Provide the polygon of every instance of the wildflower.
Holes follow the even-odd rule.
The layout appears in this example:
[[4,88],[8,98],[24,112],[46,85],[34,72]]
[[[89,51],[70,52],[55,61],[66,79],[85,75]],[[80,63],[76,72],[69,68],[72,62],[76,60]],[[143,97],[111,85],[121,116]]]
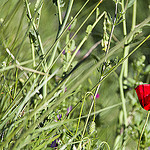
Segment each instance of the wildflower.
[[[76,55],[80,55],[80,49],[79,49],[76,54]],[[76,51],[76,47],[73,51],[74,53]]]
[[[99,99],[100,95],[97,93],[95,98],[98,99]],[[93,95],[91,95],[91,99],[93,99]]]
[[54,140],[51,145],[52,146],[49,146],[53,148],[58,146],[57,142],[55,141],[57,140]]
[[69,31],[71,28],[71,24],[68,28]]
[[57,116],[58,120],[61,120],[62,116],[62,114],[58,114]]
[[97,93],[96,98],[97,99],[101,96]]
[[68,114],[69,114],[72,109],[72,106],[69,106],[67,109],[66,117]]
[[137,86],[135,89],[140,103],[143,108],[148,111],[150,110],[150,84],[144,84]]
[[68,91],[67,90],[67,89],[66,87],[64,92]]
[[[58,120],[61,120],[62,116],[62,114],[58,114],[57,116]],[[56,119],[53,121],[58,122]]]
[[62,53],[64,56],[65,54],[65,48]]

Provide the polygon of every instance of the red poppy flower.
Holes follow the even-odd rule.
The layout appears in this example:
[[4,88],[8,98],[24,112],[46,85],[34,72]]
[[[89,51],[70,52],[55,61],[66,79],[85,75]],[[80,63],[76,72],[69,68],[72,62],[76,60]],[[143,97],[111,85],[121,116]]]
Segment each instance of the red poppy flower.
[[145,110],[149,111],[150,109],[150,84],[142,84],[144,85],[140,85],[135,88],[139,101],[141,105]]

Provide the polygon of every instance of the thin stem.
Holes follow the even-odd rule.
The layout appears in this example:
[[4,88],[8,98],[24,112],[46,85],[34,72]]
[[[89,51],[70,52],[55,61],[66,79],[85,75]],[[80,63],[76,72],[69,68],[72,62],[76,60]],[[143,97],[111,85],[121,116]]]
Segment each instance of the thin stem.
[[[126,78],[127,78],[128,74],[128,57],[124,63],[123,63],[119,79],[120,89],[121,98],[123,106],[122,105],[124,114],[124,121],[126,127],[127,125],[127,113],[125,104],[125,100],[123,88],[123,77]],[[136,21],[136,0],[135,1],[133,7],[133,13],[132,22],[132,26],[131,31],[133,31],[135,27]],[[123,31],[125,38],[127,35],[126,19],[125,13],[123,13],[123,20],[124,18],[123,25]],[[126,57],[129,53],[130,46],[128,45],[129,46],[125,46],[124,51],[124,57]],[[127,43],[131,42],[133,36],[131,34],[131,37],[127,40],[125,40],[125,44],[129,44]],[[123,12],[125,11],[124,0],[122,0],[122,8]],[[127,84],[127,81],[125,81],[125,84]]]
[[66,14],[61,27],[59,31],[58,30],[57,38],[61,35],[65,28],[67,22],[69,18],[73,4],[74,0],[70,0],[68,6]]
[[118,2],[116,2],[115,13],[115,17],[113,23],[112,29],[110,34],[109,41],[107,46],[106,53],[107,54],[109,50],[112,37],[114,30],[116,21],[117,11],[118,7],[116,6],[118,6]]
[[[66,14],[62,24],[60,27],[60,28],[57,34],[56,40],[61,36],[64,30],[68,19],[71,12],[71,11],[73,4],[74,0],[70,0],[68,6]],[[59,43],[59,40],[58,40],[54,48],[53,52],[51,56],[51,58],[48,65],[48,68],[50,68],[54,60]]]
[[[79,118],[76,130],[75,135],[76,137],[78,130],[79,126],[81,117],[84,104],[85,98],[84,98],[82,102],[82,104],[80,112]],[[86,97],[86,96],[85,95],[85,97]]]
[[[88,122],[90,115],[91,114],[94,103],[95,99],[95,95],[91,92],[88,92],[85,96],[87,95],[88,94],[92,94],[93,96],[93,101],[88,114],[85,125],[83,131],[81,138],[82,136],[82,140],[84,135],[85,133],[85,132]],[[94,117],[95,119],[95,114]],[[86,98],[87,97],[85,97],[85,98]]]
[[[34,19],[32,24],[34,31],[35,31],[38,42],[42,55],[46,54],[44,53],[44,49],[42,43],[41,38],[37,30],[38,25],[36,28],[35,20]],[[30,20],[31,23],[32,18],[30,10],[28,1],[27,0],[26,1],[25,0],[27,9],[28,15],[28,17]],[[43,88],[43,97],[45,98],[47,94],[47,83],[46,83]],[[48,71],[47,70],[47,64],[45,59],[43,64],[42,62],[43,69],[44,67],[44,72]],[[40,3],[38,4],[40,7],[41,10],[42,6],[42,0],[40,5]],[[34,50],[33,48],[34,46],[32,41],[32,54]],[[45,78],[47,79],[47,75]]]
[[[30,40],[32,53],[33,64],[33,68],[37,67],[36,66],[35,55],[35,50],[34,46],[33,41],[31,38]],[[36,78],[36,74],[35,73],[33,78],[35,79]]]
[[62,23],[62,18],[60,6],[60,2],[61,1],[57,0],[58,10],[59,18],[59,22],[61,26]]
[[[82,143],[83,137],[84,136],[86,130],[87,124],[88,124],[89,118],[91,114],[92,109],[94,104],[95,104],[95,97],[96,97],[92,92],[87,92],[84,97],[84,99],[82,103],[82,106],[81,107],[83,109],[83,106],[86,97],[88,97],[86,95],[88,95],[91,94],[93,96],[93,101],[92,101],[92,104],[89,111],[88,116],[87,116],[86,123],[85,123],[84,129],[83,129],[83,132],[81,136],[81,141],[80,141],[80,144],[79,144],[78,149],[81,149],[81,143]],[[93,121],[95,120],[95,106],[94,106],[94,117],[93,117]],[[81,112],[80,112],[80,117],[79,117],[78,126],[77,127],[79,127],[79,123],[81,118]],[[77,133],[77,130],[76,130],[76,133],[75,136],[76,136]],[[78,128],[77,128],[78,129]]]
[[[133,10],[132,23],[131,31],[133,31],[135,27],[136,23],[136,6],[137,0],[135,0],[133,7]],[[123,70],[122,79],[124,77],[126,79],[128,76],[128,58],[124,63],[124,68],[122,68]],[[133,35],[131,35],[131,36],[128,41],[127,39],[125,42],[126,45],[127,43],[127,46],[125,46],[124,51],[124,57],[128,55],[130,47],[128,44],[129,43],[132,41]],[[126,22],[125,18],[126,20],[125,14],[125,12],[123,15],[124,22],[123,20],[123,31],[125,38],[127,35],[127,31]],[[123,12],[125,11],[124,2],[124,0],[122,0],[122,8]],[[127,84],[127,80],[125,80],[124,83],[125,84]]]
[[17,89],[18,79],[18,69],[16,69],[16,79],[14,92],[14,96],[12,97],[15,97]]
[[98,45],[101,45],[99,44],[103,41],[101,40],[100,40],[94,44],[89,50],[82,58],[82,60],[86,59],[92,52]]
[[[32,26],[35,18],[35,16],[37,12],[40,8],[42,2],[40,0],[40,3],[34,13],[33,16],[30,21],[28,25],[28,27],[25,33],[25,34],[22,39],[20,46],[18,48],[16,55],[16,60],[18,58],[20,50],[22,49],[24,41],[25,41],[26,37],[27,37],[30,30],[31,24]],[[27,12],[28,10],[29,5],[27,0],[25,0],[25,4],[27,8]]]
[[120,91],[122,103],[123,110],[124,118],[124,122],[126,128],[128,123],[127,120],[127,115],[126,106],[124,94],[123,87],[123,72],[125,64],[123,64],[122,67],[119,79]]
[[103,143],[102,141],[99,147],[100,149],[101,147],[101,146],[105,144],[106,146],[107,144],[107,149],[110,150],[110,148],[107,142],[103,141]]
[[[122,15],[123,19],[123,33],[126,38],[127,35],[127,31],[126,20],[125,11],[124,0],[122,0],[122,5],[123,17]],[[123,70],[122,77],[121,76],[120,74],[120,78],[124,78],[123,77],[123,75],[126,79],[128,75],[128,58],[125,62],[125,64],[124,66],[123,64],[124,68],[122,67]],[[126,46],[124,49],[124,57],[128,55],[129,51],[129,46]],[[127,44],[128,43],[126,39],[125,44]]]
[[[118,3],[116,0],[115,14],[114,21],[113,19],[113,24],[109,38],[108,44],[105,52],[105,57],[108,53],[110,48],[110,45],[113,34],[115,27],[116,19],[118,6],[117,8],[118,4]],[[106,64],[106,60],[105,59],[104,64],[102,67],[102,71],[101,69],[102,75],[102,77],[105,71],[106,67],[105,62]]]
[[[117,64],[109,71],[104,75],[106,76],[103,76],[103,78],[88,92],[93,92],[99,85],[100,84],[112,73],[122,64],[123,64],[124,61],[128,58],[141,46],[150,38],[150,35],[148,35],[137,47],[133,50],[125,57],[118,62],[118,64]],[[102,64],[103,61],[110,56],[111,56],[111,54],[115,52],[113,49],[112,49],[108,55],[97,63],[94,68],[96,68],[101,64]],[[71,114],[75,109],[76,108],[80,105],[83,99],[83,98],[79,100],[79,101],[70,112],[69,114]],[[91,94],[87,94],[86,97],[87,97]],[[130,35],[130,33],[128,36],[129,39]],[[126,40],[123,40],[123,44],[124,42]],[[91,72],[95,69],[93,69],[91,68],[92,71]],[[121,41],[120,45],[122,43]],[[120,46],[121,48],[121,45]],[[83,81],[83,78],[82,79]]]
[[132,23],[131,31],[135,28],[136,24],[136,13],[137,15],[136,10],[137,4],[137,0],[134,1],[133,10]]
[[[50,66],[49,67],[49,71],[50,69],[56,62],[61,55],[64,50],[70,42],[70,41],[74,40],[73,39],[77,34],[85,23],[91,15],[90,13],[87,17],[77,30],[68,42],[63,48],[60,53],[54,61],[52,65]],[[107,12],[104,11],[102,15],[103,15]],[[76,50],[74,53],[77,53],[77,47]],[[98,6],[99,5],[94,6],[97,8]],[[93,28],[95,25],[95,24],[93,24]],[[84,40],[85,40],[87,39],[83,39],[81,42]],[[97,19],[96,23],[97,23],[98,19]],[[99,2],[99,4],[100,4],[100,3]],[[82,8],[83,8],[83,7],[82,6]],[[95,8],[94,7],[94,9],[95,9]],[[71,23],[70,22],[70,24],[71,24]],[[69,26],[69,25],[68,24],[68,26]],[[82,46],[82,45],[81,44],[81,46]],[[79,47],[79,46],[78,45],[78,47]]]
[[144,125],[139,139],[138,146],[137,150],[141,149],[140,148],[140,144],[144,131],[148,121],[149,115],[150,112],[148,111],[146,120]]
[[[23,133],[18,142],[17,144],[16,142],[16,145],[24,138],[35,129],[38,124],[43,121],[44,118],[49,114],[50,114],[51,111],[58,106],[58,104],[64,100],[68,94],[72,92],[73,90],[79,86],[80,82],[79,81],[72,87],[71,87],[69,91],[66,91],[66,93],[56,101],[58,102],[53,105],[50,105],[48,109],[39,119],[39,120],[36,121],[27,131]],[[127,56],[120,61],[109,73],[104,76],[102,80],[91,89],[91,92],[102,82],[114,71],[130,56],[143,44],[148,40],[149,37],[150,39],[150,35],[149,35]],[[6,139],[6,141],[1,143],[0,148],[2,147],[11,140],[12,137],[23,127],[26,120],[25,120],[10,134],[9,138]],[[36,113],[42,108],[42,110],[44,105],[43,101],[42,101],[33,112],[32,111],[28,117],[28,120]],[[97,68],[104,60],[106,57],[101,60],[95,65],[91,67],[91,72]],[[51,95],[53,95],[54,94],[56,90],[58,90],[60,86],[58,86],[45,100],[45,101],[49,101],[47,100],[50,99]],[[85,72],[83,77],[82,80],[83,81],[88,77],[90,73],[89,72]],[[114,51],[113,49],[107,56],[107,57],[113,53]],[[88,95],[90,94],[86,95],[86,98]],[[63,83],[62,81],[61,85]]]
[[[67,72],[70,66],[78,51],[88,38],[91,32],[87,33],[78,46],[70,59],[67,66],[66,67],[65,72]],[[92,31],[96,25],[101,18],[106,14],[105,10],[93,24],[92,27]],[[85,21],[87,21],[87,20],[92,14],[96,8],[97,7],[95,7],[86,19]],[[83,24],[85,23],[84,21]]]

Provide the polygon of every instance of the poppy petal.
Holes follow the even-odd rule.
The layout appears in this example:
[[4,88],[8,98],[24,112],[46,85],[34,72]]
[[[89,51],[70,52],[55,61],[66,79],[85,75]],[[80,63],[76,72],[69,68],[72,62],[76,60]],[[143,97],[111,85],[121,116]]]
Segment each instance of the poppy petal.
[[150,84],[142,84],[144,85],[140,85],[135,88],[139,101],[141,105],[144,109],[148,111],[149,109],[150,111]]
[[149,95],[145,97],[145,104],[144,109],[148,111],[149,109],[150,111],[150,93]]

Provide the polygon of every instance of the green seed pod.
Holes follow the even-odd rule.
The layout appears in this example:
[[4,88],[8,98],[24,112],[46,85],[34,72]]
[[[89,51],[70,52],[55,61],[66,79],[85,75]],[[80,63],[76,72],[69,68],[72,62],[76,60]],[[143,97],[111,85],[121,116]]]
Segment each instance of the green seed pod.
[[90,126],[90,130],[89,131],[91,135],[94,131],[96,131],[95,127],[96,129],[96,125],[94,121],[93,120]]

